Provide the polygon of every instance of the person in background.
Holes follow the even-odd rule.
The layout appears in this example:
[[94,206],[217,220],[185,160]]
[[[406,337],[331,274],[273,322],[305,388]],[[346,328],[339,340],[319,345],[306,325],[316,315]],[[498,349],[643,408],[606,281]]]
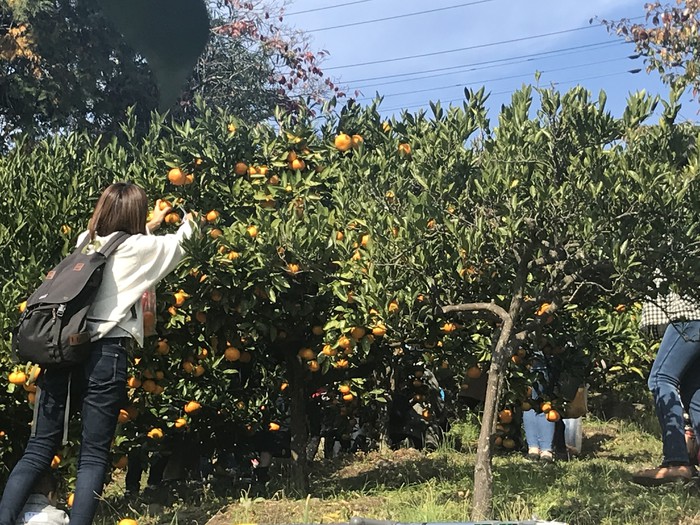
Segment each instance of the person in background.
[[49,465],[60,444],[69,407],[67,401],[69,389],[76,393],[82,417],[82,432],[74,501],[70,518],[72,525],[91,525],[103,490],[109,462],[110,449],[120,410],[126,400],[127,350],[132,340],[143,346],[144,330],[142,303],[143,294],[176,268],[185,255],[181,242],[192,235],[195,224],[189,213],[176,233],[155,236],[149,234],[160,226],[171,207],[160,208],[160,200],[156,202],[151,220],[147,223],[149,202],[144,189],[132,183],[120,182],[108,186],[98,199],[87,229],[78,237],[78,245],[87,250],[100,250],[121,231],[130,234],[113,253],[105,265],[102,282],[88,313],[88,328],[91,333],[91,353],[85,362],[67,368],[48,368],[39,378],[33,431],[23,455],[10,474],[0,502],[0,525],[14,525],[35,481]]
[[643,486],[654,486],[677,481],[690,481],[695,474],[695,470],[690,461],[686,439],[684,409],[686,409],[696,436],[700,435],[700,306],[691,300],[671,291],[665,295],[660,295],[654,303],[650,302],[643,306],[640,329],[652,336],[664,333],[648,379],[648,386],[654,399],[656,412],[660,424],[663,449],[663,458],[660,466],[639,471],[633,475],[632,481]]
[[66,525],[70,522],[67,514],[62,510],[56,508],[57,502],[58,481],[50,470],[45,470],[36,481],[15,525]]

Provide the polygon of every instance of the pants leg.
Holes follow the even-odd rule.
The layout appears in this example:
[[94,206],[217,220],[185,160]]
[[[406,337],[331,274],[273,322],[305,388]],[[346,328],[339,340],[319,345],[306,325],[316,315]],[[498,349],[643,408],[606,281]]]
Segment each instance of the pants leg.
[[552,447],[555,429],[555,423],[547,420],[545,412],[536,415],[537,434],[539,442],[539,448],[541,452],[552,451]]
[[35,426],[35,435],[30,438],[22,457],[14,468],[9,477],[0,502],[0,525],[15,525],[17,519],[35,482],[41,473],[48,469],[53,458],[61,442],[68,389],[69,370],[48,370],[41,375],[38,381],[39,385],[38,404]]
[[537,421],[537,413],[532,409],[523,412],[523,425],[528,448],[534,448],[539,449],[539,435]]
[[[654,397],[656,412],[662,432],[663,452],[663,465],[688,465],[689,459],[685,439],[683,407],[681,396],[682,381],[700,355],[700,321],[671,323],[666,329],[649,377],[648,385]],[[700,421],[700,395],[695,392],[690,397],[691,418],[696,426]]]
[[103,490],[106,473],[109,466],[109,451],[116,427],[119,411],[125,402],[127,362],[125,349],[112,339],[104,339],[96,343],[96,347],[84,367],[85,390],[82,406],[82,435],[73,508],[70,519],[72,525],[88,525],[92,523]]

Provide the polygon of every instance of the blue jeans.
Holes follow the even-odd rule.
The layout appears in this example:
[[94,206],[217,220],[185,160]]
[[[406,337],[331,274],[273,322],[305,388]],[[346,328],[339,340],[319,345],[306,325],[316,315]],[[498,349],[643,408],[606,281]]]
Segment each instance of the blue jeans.
[[552,445],[555,429],[555,423],[547,420],[545,413],[537,413],[532,409],[523,412],[523,424],[527,443],[529,449],[536,448],[543,452],[552,450]]
[[700,437],[700,321],[673,322],[666,329],[650,374],[648,385],[654,397],[656,412],[661,427],[663,447],[663,465],[689,465],[689,458],[685,438],[684,407],[688,410],[696,435]]
[[108,467],[111,442],[115,431],[120,408],[125,404],[126,392],[127,357],[123,340],[110,338],[95,342],[89,358],[84,364],[68,369],[47,369],[39,378],[38,408],[35,424],[35,434],[30,438],[23,455],[9,476],[0,504],[0,525],[15,525],[18,516],[38,477],[48,468],[61,443],[69,384],[79,397],[72,397],[72,404],[81,400],[82,434],[74,499],[70,520],[72,525],[87,525],[92,523],[103,488]]

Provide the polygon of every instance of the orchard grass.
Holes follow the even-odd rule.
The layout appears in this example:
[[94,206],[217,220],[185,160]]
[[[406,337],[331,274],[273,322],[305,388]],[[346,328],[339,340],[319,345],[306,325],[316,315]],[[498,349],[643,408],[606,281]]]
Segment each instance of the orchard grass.
[[[232,487],[225,495],[208,487],[188,492],[185,500],[177,500],[166,506],[126,500],[121,496],[123,479],[117,479],[108,488],[103,513],[97,523],[110,524],[123,517],[135,517],[141,525],[194,523],[216,525],[243,523],[344,523],[354,516],[409,522],[469,521],[474,455],[478,428],[475,422],[454,425],[442,446],[433,453],[422,453],[412,449],[383,450],[326,461],[315,461],[311,480],[312,494],[305,498],[294,497],[284,480],[289,467],[284,461],[276,461],[272,468],[273,480],[263,492]],[[528,462],[521,451],[498,455],[494,458],[494,519],[509,520],[545,519],[585,525],[640,524],[700,524],[700,489],[694,484],[674,484],[651,489],[631,484],[632,471],[657,464],[661,449],[656,422],[642,411],[636,421],[624,420],[604,421],[590,417],[584,418],[584,441],[581,457],[549,464]]]

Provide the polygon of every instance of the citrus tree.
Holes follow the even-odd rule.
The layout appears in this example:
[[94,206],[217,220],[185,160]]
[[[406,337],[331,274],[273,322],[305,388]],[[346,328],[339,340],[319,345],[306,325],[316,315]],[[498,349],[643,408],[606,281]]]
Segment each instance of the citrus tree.
[[[20,306],[43,273],[73,244],[102,188],[114,180],[134,180],[173,208],[162,229],[172,232],[180,222],[183,208],[198,211],[200,229],[185,245],[188,255],[182,266],[158,286],[150,338],[131,357],[127,396],[114,449],[115,467],[122,468],[129,452],[187,448],[193,453],[217,458],[231,452],[232,444],[290,428],[296,487],[307,488],[305,404],[311,389],[322,384],[337,390],[338,412],[348,420],[363,404],[387,398],[365,371],[387,368],[390,356],[409,347],[422,349],[428,364],[453,366],[462,386],[490,371],[476,474],[475,516],[488,516],[492,447],[497,443],[496,411],[530,401],[525,386],[533,380],[526,367],[531,348],[546,346],[566,358],[572,333],[595,329],[597,337],[576,336],[576,348],[592,363],[604,349],[626,347],[616,328],[629,332],[634,303],[648,287],[652,269],[663,271],[670,282],[685,285],[697,251],[697,154],[690,131],[674,124],[677,104],[669,101],[658,126],[644,126],[657,101],[641,95],[632,97],[624,117],[615,119],[580,87],[565,94],[539,89],[539,110],[532,109],[532,89],[524,88],[503,110],[494,130],[487,116],[484,91],[468,92],[463,107],[440,108],[383,122],[376,106],[326,104],[321,121],[311,111],[277,112],[273,124],[249,124],[199,101],[195,117],[186,121],[152,119],[141,134],[135,113],[130,113],[118,136],[109,141],[73,133],[30,147],[22,142],[0,160],[0,183],[4,193],[1,261],[4,268],[2,314],[5,329],[16,321]],[[13,380],[0,402],[27,418],[34,368],[11,366],[7,338],[0,354]],[[609,373],[642,374],[648,360],[637,344]],[[61,451],[56,467],[72,471],[77,451],[74,443]],[[409,379],[419,400],[427,387],[416,368]],[[25,434],[8,427],[6,433],[17,450]],[[561,399],[548,399],[553,419],[566,407]],[[421,414],[428,422],[434,417],[429,403]],[[502,411],[501,424],[513,415]]]

